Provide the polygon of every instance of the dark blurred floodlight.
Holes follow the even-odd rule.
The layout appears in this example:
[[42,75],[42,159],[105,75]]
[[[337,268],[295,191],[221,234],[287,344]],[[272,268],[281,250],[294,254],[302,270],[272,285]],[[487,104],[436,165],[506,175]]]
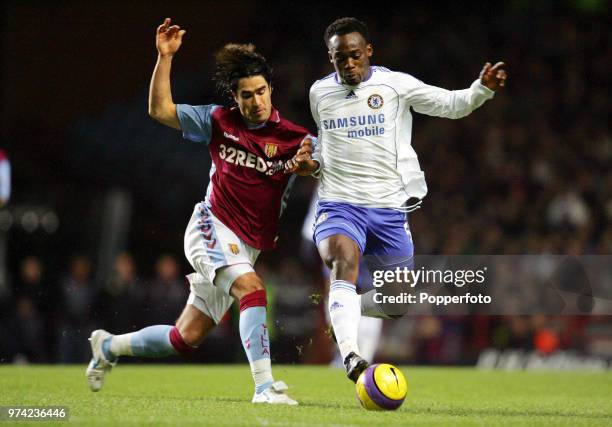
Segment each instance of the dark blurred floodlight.
[[38,215],[33,211],[28,211],[23,214],[21,220],[21,224],[24,230],[29,233],[33,233],[40,225],[40,220]]
[[6,232],[15,226],[19,227],[31,234],[40,229],[42,231],[48,234],[54,233],[58,230],[60,222],[57,213],[51,207],[43,205],[19,205],[9,209],[0,210],[0,231]]
[[42,217],[41,223],[43,230],[49,234],[55,233],[59,227],[59,219],[55,212],[51,211],[45,213]]

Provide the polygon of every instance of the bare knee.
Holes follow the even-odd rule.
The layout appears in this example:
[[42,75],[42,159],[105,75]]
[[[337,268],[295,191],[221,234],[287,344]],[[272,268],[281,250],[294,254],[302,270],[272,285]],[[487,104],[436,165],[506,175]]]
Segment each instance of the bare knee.
[[346,280],[353,283],[356,281],[358,274],[358,262],[350,255],[344,253],[338,254],[334,257],[329,257],[326,263],[331,272],[331,280]]
[[188,345],[192,347],[197,347],[204,341],[205,335],[191,324],[186,324],[178,325],[177,323],[177,328],[184,342]]
[[359,271],[359,263],[360,253],[358,245],[351,239],[342,235],[334,235],[320,243],[319,249],[322,259],[331,272],[331,280],[344,280],[355,283],[357,279]]
[[212,319],[191,305],[187,305],[176,323],[176,327],[178,330],[184,343],[191,347],[198,347],[203,341],[209,332],[214,328],[215,324]]
[[243,297],[254,292],[258,291],[265,290],[263,282],[256,273],[252,272],[251,273],[247,273],[237,278],[231,286],[230,291],[231,295],[239,300]]

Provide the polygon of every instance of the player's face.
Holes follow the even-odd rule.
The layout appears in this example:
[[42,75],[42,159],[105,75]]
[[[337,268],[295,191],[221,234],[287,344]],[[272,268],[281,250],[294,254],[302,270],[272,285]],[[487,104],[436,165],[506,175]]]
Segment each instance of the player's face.
[[238,106],[243,117],[250,123],[259,124],[266,122],[270,117],[272,108],[271,95],[272,91],[271,87],[263,76],[259,76],[246,77],[239,80],[237,88],[234,94],[234,98]]
[[353,86],[357,85],[366,79],[370,71],[370,58],[373,52],[371,44],[368,44],[360,33],[356,32],[352,32],[344,35],[334,35],[329,42],[329,58],[341,80],[346,84]]

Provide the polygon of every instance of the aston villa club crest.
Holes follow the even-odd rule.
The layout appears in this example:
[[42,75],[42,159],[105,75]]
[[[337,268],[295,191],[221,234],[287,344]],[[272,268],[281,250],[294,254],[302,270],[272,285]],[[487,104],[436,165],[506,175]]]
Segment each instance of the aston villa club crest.
[[231,252],[235,255],[238,255],[239,253],[239,248],[237,244],[229,243],[229,247]]
[[268,143],[266,143],[264,149],[264,151],[267,157],[270,158],[275,156],[277,152],[278,148],[278,144]]
[[377,94],[373,94],[367,99],[367,103],[370,108],[375,109],[379,109],[383,106],[384,102],[383,97]]

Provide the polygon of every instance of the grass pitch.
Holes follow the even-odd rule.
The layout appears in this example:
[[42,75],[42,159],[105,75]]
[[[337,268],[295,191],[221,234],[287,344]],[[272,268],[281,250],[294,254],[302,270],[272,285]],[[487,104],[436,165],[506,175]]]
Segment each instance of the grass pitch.
[[[299,407],[284,407],[251,404],[252,382],[248,365],[120,365],[108,375],[104,389],[97,393],[89,392],[84,375],[85,366],[0,366],[0,406],[19,405],[68,406],[70,411],[70,422],[62,425],[135,425],[288,426],[343,426],[438,425],[460,426],[465,425],[506,425],[577,426],[612,425],[612,373],[562,372],[512,372],[482,371],[466,368],[427,368],[401,367],[409,383],[409,394],[403,406],[396,412],[367,412],[360,407],[355,397],[354,387],[344,376],[342,371],[324,367],[302,366],[273,366],[275,378],[287,381],[292,396],[301,402]],[[0,427],[9,423],[0,421]]]

